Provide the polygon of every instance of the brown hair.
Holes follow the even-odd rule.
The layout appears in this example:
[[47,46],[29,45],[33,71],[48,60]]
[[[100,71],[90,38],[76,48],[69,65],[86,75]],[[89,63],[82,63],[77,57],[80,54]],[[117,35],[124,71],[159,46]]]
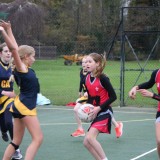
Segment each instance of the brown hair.
[[92,53],[88,55],[91,56],[96,63],[99,63],[99,65],[96,69],[93,74],[94,74],[95,77],[100,77],[101,73],[102,74],[106,64],[106,59],[105,55],[103,55],[96,53]]

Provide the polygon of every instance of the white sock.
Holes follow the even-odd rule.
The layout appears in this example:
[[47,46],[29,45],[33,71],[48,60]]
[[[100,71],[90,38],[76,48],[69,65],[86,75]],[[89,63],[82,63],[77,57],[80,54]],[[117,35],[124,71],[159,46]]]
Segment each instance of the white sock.
[[102,159],[103,160],[108,160],[107,156],[106,158]]

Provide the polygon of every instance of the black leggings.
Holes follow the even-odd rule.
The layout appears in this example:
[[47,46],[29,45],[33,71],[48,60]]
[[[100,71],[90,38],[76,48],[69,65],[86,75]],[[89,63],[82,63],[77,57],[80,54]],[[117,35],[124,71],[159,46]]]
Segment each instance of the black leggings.
[[9,131],[9,134],[12,141],[13,138],[13,123],[12,114],[9,110],[9,108],[8,108],[1,114],[0,115],[0,127],[2,132],[6,132]]

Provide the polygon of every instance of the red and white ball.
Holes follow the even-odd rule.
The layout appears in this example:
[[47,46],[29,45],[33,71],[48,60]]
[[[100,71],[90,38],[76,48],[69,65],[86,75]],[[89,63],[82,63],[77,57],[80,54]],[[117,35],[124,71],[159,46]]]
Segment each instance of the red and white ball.
[[94,106],[91,104],[87,104],[89,103],[81,105],[79,109],[78,110],[78,115],[81,120],[81,121],[89,123],[89,122],[93,121],[92,117],[90,116],[89,115],[92,110],[94,110]]

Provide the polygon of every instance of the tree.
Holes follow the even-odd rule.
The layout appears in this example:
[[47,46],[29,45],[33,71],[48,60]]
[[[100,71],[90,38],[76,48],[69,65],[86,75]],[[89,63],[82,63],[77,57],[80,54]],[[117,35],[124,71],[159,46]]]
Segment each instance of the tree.
[[41,35],[43,29],[44,21],[42,8],[39,6],[26,0],[15,0],[15,1],[8,3],[2,3],[0,4],[0,8],[1,12],[5,13],[9,13],[8,14],[7,20],[11,21],[12,27],[13,27],[13,31],[17,40],[23,39],[24,41],[25,39],[25,43],[29,43],[29,40],[32,40],[37,41]]

